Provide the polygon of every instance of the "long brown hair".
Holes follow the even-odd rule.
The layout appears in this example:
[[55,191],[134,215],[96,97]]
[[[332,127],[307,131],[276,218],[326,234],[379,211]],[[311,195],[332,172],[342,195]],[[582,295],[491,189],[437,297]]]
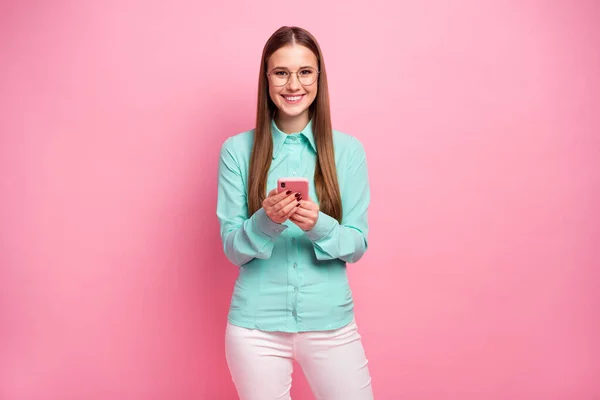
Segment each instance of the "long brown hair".
[[272,161],[273,144],[271,126],[273,116],[277,109],[270,97],[267,76],[267,63],[271,55],[281,47],[296,44],[305,46],[313,52],[317,58],[319,70],[317,95],[310,107],[313,131],[317,152],[317,160],[314,173],[314,182],[320,210],[342,223],[342,205],[335,162],[332,129],[326,71],[321,50],[315,38],[307,31],[301,28],[284,26],[280,28],[269,38],[264,47],[261,60],[259,74],[257,115],[253,146],[249,166],[248,205],[249,216],[253,214],[262,207],[262,203],[266,196],[267,175]]

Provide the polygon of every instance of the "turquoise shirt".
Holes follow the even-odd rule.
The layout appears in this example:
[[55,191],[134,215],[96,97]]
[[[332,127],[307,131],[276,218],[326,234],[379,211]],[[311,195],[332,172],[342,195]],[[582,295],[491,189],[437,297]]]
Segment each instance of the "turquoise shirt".
[[[337,329],[351,322],[354,317],[353,296],[348,282],[346,264],[357,262],[366,251],[368,230],[367,213],[370,196],[365,149],[355,137],[333,130],[333,136],[337,174],[341,193],[343,212],[342,224],[321,211],[315,226],[309,231],[304,231],[288,219],[282,224],[274,223],[262,209],[249,216],[247,202],[248,174],[254,129],[228,138],[221,147],[219,169],[217,214],[224,251],[229,261],[239,267],[228,315],[229,322],[242,327],[267,331],[296,332]],[[316,160],[316,149],[311,120],[301,133],[285,134],[272,122],[273,153],[267,181],[267,192],[277,187],[277,179],[283,177],[305,177],[309,179],[309,197],[318,204],[313,179]]]

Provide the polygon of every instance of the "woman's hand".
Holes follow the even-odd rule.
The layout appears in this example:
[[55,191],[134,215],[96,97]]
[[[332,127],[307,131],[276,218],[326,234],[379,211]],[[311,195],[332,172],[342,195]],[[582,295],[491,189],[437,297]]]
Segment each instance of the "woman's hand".
[[315,225],[318,219],[319,213],[319,206],[315,203],[309,198],[300,201],[300,205],[297,209],[296,212],[291,215],[289,219],[296,224],[300,228],[305,231],[311,230]]
[[300,208],[300,201],[302,198],[299,193],[293,193],[289,190],[285,192],[278,193],[276,189],[272,189],[269,193],[266,199],[263,201],[262,205],[268,217],[274,222],[280,224],[284,222],[296,213],[295,212]]

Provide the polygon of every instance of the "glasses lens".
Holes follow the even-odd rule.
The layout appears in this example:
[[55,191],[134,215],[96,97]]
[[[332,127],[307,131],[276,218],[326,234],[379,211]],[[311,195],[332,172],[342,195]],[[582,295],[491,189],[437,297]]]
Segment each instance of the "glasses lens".
[[298,74],[299,80],[302,85],[309,85],[313,84],[316,81],[318,74],[315,68],[305,68],[300,70],[299,69]]
[[287,70],[283,69],[274,69],[269,75],[270,80],[272,85],[277,86],[283,86],[287,84],[289,77],[290,73]]

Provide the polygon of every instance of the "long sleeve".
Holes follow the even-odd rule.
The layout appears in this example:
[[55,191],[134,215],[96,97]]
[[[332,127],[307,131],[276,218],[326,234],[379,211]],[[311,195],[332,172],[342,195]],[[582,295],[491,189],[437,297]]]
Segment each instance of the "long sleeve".
[[311,230],[306,232],[307,235],[312,242],[318,260],[329,260],[338,258],[349,263],[356,263],[366,251],[368,246],[368,208],[370,200],[370,191],[365,150],[359,141],[355,140],[356,146],[348,164],[348,171],[337,171],[344,179],[344,185],[341,189],[343,208],[342,225],[337,220],[320,211],[316,225]]
[[220,225],[220,235],[222,240],[225,256],[234,264],[240,266],[245,264],[255,258],[264,259],[270,259],[274,245],[274,241],[288,226],[275,223],[268,217],[262,207],[248,219],[247,195],[241,169],[234,155],[235,151],[231,138],[224,142],[221,148],[219,164],[217,214]]

